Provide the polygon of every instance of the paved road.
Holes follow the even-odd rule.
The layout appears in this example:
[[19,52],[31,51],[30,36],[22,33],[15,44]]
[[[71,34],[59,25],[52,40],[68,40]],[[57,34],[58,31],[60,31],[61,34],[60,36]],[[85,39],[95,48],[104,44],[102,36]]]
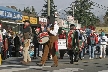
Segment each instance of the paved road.
[[51,60],[46,62],[46,66],[42,67],[38,66],[36,66],[36,62],[39,62],[39,59],[35,60],[31,60],[33,61],[29,64],[25,66],[26,65],[21,65],[20,62],[21,58],[10,58],[4,61],[3,62],[1,67],[0,65],[0,72],[108,72],[108,57],[104,59],[96,59],[90,60],[89,61],[88,56],[84,56],[86,57],[84,59],[79,61],[78,63],[70,64],[69,63],[69,59],[66,55],[65,58],[61,60],[59,60],[59,66],[57,67],[51,68],[51,66],[53,63],[53,61]]

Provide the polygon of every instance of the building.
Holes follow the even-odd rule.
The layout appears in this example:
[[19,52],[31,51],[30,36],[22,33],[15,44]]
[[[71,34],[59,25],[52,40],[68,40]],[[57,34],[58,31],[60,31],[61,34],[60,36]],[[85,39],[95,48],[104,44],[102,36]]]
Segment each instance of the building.
[[19,30],[19,26],[17,26],[21,23],[15,21],[23,19],[22,18],[22,14],[19,12],[11,8],[3,7],[5,6],[0,6],[0,20],[2,23],[2,28],[5,28],[7,31],[8,27],[11,27],[13,30],[15,32]]

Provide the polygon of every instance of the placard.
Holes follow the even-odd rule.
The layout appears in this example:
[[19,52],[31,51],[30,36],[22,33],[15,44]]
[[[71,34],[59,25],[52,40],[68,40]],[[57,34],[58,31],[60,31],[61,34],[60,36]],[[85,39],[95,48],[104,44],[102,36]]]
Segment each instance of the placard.
[[63,49],[67,49],[66,44],[66,39],[58,39],[58,48],[59,50]]
[[22,22],[26,20],[29,20],[29,16],[22,16]]
[[37,24],[37,18],[31,17],[30,17],[30,23],[33,24]]

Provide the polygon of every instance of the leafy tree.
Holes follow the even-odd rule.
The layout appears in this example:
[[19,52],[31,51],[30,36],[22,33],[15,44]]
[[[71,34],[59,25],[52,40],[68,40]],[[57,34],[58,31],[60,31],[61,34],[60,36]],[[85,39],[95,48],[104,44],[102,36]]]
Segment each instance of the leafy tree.
[[[57,5],[56,7],[53,0],[50,0],[50,15],[54,15],[54,13],[58,10],[56,9]],[[48,5],[46,1],[46,5],[45,3],[43,7],[44,7],[43,13],[41,15],[45,17],[47,16],[47,14],[48,8],[47,10]]]
[[108,24],[108,11],[107,11],[104,17],[104,23],[107,24]]
[[20,12],[21,12],[21,9],[17,10]]
[[32,14],[36,16],[37,16],[37,12],[36,12],[34,7],[32,6],[31,10],[31,14]]
[[[87,26],[92,24],[93,25],[97,24],[96,23],[97,17],[90,11],[94,8],[92,8],[93,4],[93,2],[89,0],[76,0],[74,3],[75,8],[74,11],[75,15],[74,13],[74,18],[78,20],[78,22],[84,26]],[[72,10],[70,12],[70,10],[67,12],[68,14],[73,16],[73,8],[71,7]]]
[[29,14],[32,14],[32,16],[37,16],[37,12],[36,12],[34,7],[32,5],[31,9],[30,7],[24,7],[24,10],[22,12]]
[[10,6],[5,6],[8,8],[10,8]]

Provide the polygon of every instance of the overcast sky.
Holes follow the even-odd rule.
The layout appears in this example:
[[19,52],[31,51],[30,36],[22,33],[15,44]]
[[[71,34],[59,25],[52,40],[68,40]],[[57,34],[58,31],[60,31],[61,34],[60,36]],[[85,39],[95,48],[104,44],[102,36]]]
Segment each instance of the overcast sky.
[[[37,12],[39,13],[41,10],[42,8],[43,10],[43,4],[45,3],[44,0],[1,0],[0,3],[1,6],[14,5],[17,7],[22,9],[27,6],[34,6]],[[74,0],[54,0],[55,4],[56,6],[57,4],[57,9],[59,10],[63,9],[63,10],[69,6],[71,2],[76,1]],[[108,7],[108,0],[91,0],[101,5]],[[94,10],[95,13],[101,16],[102,15],[103,15],[105,11],[100,9],[96,7]],[[98,13],[98,11],[99,11],[99,12]]]

